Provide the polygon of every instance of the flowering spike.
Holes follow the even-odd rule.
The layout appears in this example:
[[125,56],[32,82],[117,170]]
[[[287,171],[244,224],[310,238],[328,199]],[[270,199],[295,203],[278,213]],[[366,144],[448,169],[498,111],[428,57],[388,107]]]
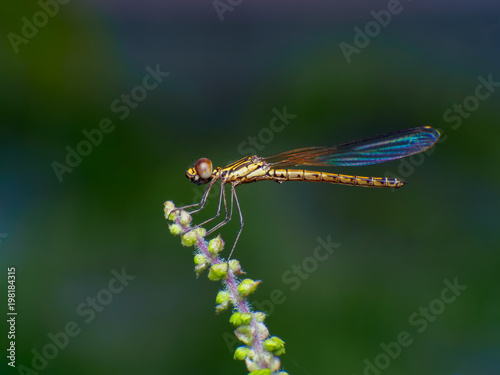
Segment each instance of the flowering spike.
[[249,279],[242,280],[237,277],[245,273],[237,260],[233,259],[228,262],[218,256],[223,249],[224,243],[220,235],[207,242],[205,238],[207,231],[203,228],[192,224],[192,217],[187,211],[176,209],[173,202],[167,201],[164,210],[165,218],[173,222],[168,225],[170,232],[175,235],[181,235],[181,242],[183,246],[195,246],[196,250],[194,256],[195,270],[198,277],[206,268],[211,267],[208,276],[210,280],[221,280],[224,288],[217,294],[215,310],[218,314],[233,305],[234,311],[230,318],[230,323],[237,327],[234,332],[236,336],[245,346],[237,347],[233,357],[238,360],[244,360],[248,370],[253,375],[289,375],[285,372],[279,371],[281,363],[277,355],[284,354],[284,341],[275,336],[270,337],[268,329],[264,323],[266,315],[261,312],[253,312],[250,304],[246,298],[255,291],[261,281]]

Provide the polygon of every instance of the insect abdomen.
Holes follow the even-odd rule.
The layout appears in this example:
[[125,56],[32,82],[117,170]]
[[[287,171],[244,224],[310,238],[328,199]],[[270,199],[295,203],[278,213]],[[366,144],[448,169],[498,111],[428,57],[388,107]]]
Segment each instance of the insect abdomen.
[[406,184],[406,181],[396,178],[369,177],[348,175],[314,171],[290,169],[275,169],[269,171],[269,178],[279,182],[286,181],[304,181],[325,182],[337,184],[371,187],[379,187],[398,188]]

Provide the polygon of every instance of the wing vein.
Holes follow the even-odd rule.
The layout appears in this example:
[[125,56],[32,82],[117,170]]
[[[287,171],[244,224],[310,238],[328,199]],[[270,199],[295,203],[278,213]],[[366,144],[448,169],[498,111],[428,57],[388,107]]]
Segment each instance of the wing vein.
[[357,166],[375,164],[398,159],[412,155],[426,150],[433,146],[438,140],[440,135],[439,131],[427,126],[393,132],[372,137],[325,147],[314,147],[302,148],[281,153],[262,159],[266,162],[273,168],[281,168],[300,165],[323,166]]

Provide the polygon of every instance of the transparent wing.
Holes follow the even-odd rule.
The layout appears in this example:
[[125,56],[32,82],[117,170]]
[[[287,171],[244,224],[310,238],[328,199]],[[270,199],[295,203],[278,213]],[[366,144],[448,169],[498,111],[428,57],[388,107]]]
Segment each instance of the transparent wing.
[[266,162],[273,168],[281,168],[300,165],[323,166],[360,166],[381,163],[409,156],[426,150],[434,145],[440,137],[440,132],[431,127],[425,126],[398,131],[372,137],[326,147],[313,147],[297,149],[278,154],[262,159]]

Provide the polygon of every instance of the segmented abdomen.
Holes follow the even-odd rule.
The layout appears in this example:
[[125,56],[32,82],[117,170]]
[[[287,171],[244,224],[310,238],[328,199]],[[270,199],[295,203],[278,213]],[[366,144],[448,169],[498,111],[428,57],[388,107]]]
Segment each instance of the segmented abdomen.
[[268,172],[268,178],[279,182],[286,181],[303,181],[326,182],[330,183],[360,186],[371,187],[379,187],[398,188],[406,184],[406,181],[396,178],[371,177],[357,176],[305,170],[289,169],[273,169]]

